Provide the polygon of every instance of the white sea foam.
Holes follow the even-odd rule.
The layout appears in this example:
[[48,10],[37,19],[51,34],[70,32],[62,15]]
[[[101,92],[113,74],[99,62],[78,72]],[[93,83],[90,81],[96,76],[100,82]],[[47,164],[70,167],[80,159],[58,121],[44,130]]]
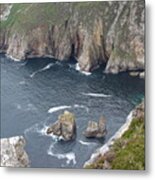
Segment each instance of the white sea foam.
[[47,154],[51,156],[55,157],[59,159],[67,159],[66,162],[68,164],[70,164],[72,162],[75,166],[76,162],[76,158],[75,153],[71,152],[65,153],[53,153],[53,149],[55,144],[54,142],[49,148],[47,151]]
[[36,72],[33,72],[30,76],[32,79],[38,72],[39,71],[34,71]]
[[103,94],[99,93],[86,93],[82,92],[81,94],[86,96],[97,97],[111,97],[111,95],[107,95],[102,93]]
[[6,56],[11,59],[15,61],[20,62],[21,60],[16,58],[12,56],[7,54]]
[[48,113],[52,113],[58,111],[65,109],[70,109],[71,107],[72,106],[68,106],[64,105],[65,106],[59,106],[50,108],[48,111]]
[[[40,124],[37,123],[33,125],[29,128],[24,131],[25,136],[26,136],[32,133],[37,133],[41,136],[47,136],[47,132],[46,134],[48,128],[49,127],[45,124],[40,123]],[[53,139],[56,137],[52,136]]]
[[91,72],[82,71],[80,68],[79,63],[77,63],[75,67],[76,70],[83,74],[87,75],[88,76],[92,74]]
[[63,138],[62,136],[57,136],[52,133],[51,134],[47,134],[47,131],[49,127],[50,126],[46,125],[46,122],[42,123],[37,124],[39,123],[37,123],[32,126],[24,131],[24,134],[27,135],[32,133],[36,133],[41,136],[48,136],[52,138],[55,142],[57,142],[64,139]]
[[74,108],[79,108],[84,109],[88,112],[87,113],[89,112],[89,108],[83,105],[75,104],[74,103]]
[[50,63],[44,67],[43,68],[36,71],[31,74],[30,77],[33,78],[37,73],[45,71],[51,68],[54,64],[55,63]]
[[87,142],[80,140],[79,139],[79,143],[83,145],[89,146],[90,145],[96,145],[96,143],[92,142]]
[[45,67],[40,70],[40,71],[44,71],[49,69],[55,64],[53,63],[49,63],[49,64],[45,66]]
[[88,161],[85,162],[84,167],[91,164],[97,159],[99,155],[103,155],[102,156],[107,152],[108,152],[110,148],[114,143],[115,141],[121,137],[123,136],[121,135],[125,134],[123,133],[127,131],[132,121],[133,117],[133,111],[131,111],[127,117],[126,121],[116,133],[110,138],[106,144],[105,144],[100,148],[96,150],[97,151],[93,153]]
[[44,124],[43,128],[40,129],[39,127],[35,129],[38,130],[36,132],[43,136],[47,135],[47,133],[46,133],[48,128],[50,128],[48,126]]

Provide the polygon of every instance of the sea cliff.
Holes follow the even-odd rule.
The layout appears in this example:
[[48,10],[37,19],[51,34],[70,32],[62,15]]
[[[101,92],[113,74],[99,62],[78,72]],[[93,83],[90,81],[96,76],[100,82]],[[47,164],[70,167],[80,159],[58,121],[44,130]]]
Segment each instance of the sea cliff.
[[92,154],[90,158],[84,165],[85,168],[96,169],[104,169],[135,170],[144,170],[145,168],[145,116],[144,118],[145,107],[144,100],[143,102],[134,108],[129,114],[124,125],[115,133],[113,137],[110,138],[108,142],[98,149]]
[[137,1],[128,1],[90,2],[63,3],[17,4],[1,4],[1,15],[0,51],[5,53],[16,60],[23,60],[27,58],[38,57],[52,57],[59,60],[68,60],[71,58],[75,58],[81,70],[89,72],[97,68],[102,64],[105,65],[103,70],[108,73],[116,73],[124,71],[144,71],[144,26],[145,4],[143,0],[139,0]]

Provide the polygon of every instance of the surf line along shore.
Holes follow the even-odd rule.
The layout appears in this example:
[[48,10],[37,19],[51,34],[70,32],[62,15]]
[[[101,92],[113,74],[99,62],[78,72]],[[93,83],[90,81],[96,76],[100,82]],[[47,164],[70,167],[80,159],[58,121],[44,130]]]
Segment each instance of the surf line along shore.
[[142,116],[144,119],[144,99],[141,104],[137,105],[136,108],[133,109],[129,114],[126,119],[126,121],[121,127],[108,141],[108,142],[94,152],[91,156],[89,160],[84,163],[83,167],[86,168],[90,166],[97,161],[100,156],[103,156],[108,152],[115,142],[117,140],[123,136],[124,134],[129,128],[133,120],[138,117],[138,118]]

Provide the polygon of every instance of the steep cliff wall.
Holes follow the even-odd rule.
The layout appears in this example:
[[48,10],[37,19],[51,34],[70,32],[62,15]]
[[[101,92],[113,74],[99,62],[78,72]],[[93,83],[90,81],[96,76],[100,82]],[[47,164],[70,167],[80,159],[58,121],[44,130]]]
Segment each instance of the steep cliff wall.
[[66,60],[74,56],[77,60],[81,69],[85,71],[91,71],[96,68],[102,63],[106,63],[106,72],[117,73],[121,71],[144,69],[144,1],[140,0],[138,1],[133,1],[125,2],[121,1],[103,2],[55,3],[25,4],[1,5],[1,23],[0,46],[1,51],[3,51],[14,58],[22,60],[23,59],[33,57],[41,57],[50,56],[60,60]]
[[130,113],[125,123],[114,135],[106,144],[101,147],[101,148],[97,149],[95,153],[91,155],[91,157],[84,165],[85,168],[101,169],[105,169],[136,170],[144,170],[145,168],[145,116],[145,104],[143,100],[142,103],[135,107]]
[[17,137],[5,138],[1,139],[0,141],[1,149],[0,158],[1,162],[1,166],[8,167],[29,167],[30,163],[28,156],[24,149],[26,143],[24,138],[21,136],[15,136]]

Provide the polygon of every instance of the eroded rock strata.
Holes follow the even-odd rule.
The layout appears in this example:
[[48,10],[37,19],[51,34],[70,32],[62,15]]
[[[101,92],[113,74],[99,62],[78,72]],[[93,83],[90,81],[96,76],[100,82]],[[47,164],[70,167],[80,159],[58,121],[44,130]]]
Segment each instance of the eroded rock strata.
[[81,70],[86,71],[92,71],[102,64],[106,65],[105,71],[109,73],[117,73],[121,71],[132,70],[144,70],[144,0],[138,0],[140,1],[116,2],[115,1],[109,2],[100,2],[56,3],[26,4],[15,4],[11,5],[1,4],[1,22],[0,45],[0,50],[15,59],[22,60],[26,58],[37,57],[47,57],[45,56],[53,57],[59,60],[67,60],[71,57],[75,57],[78,62]]
[[111,137],[109,141],[100,148],[96,150],[96,152],[91,155],[91,157],[84,165],[85,168],[102,169],[118,169],[123,170],[121,169],[128,170],[144,170],[145,168],[145,105],[143,100],[142,103],[137,106],[130,112],[124,125],[115,133],[113,137]]
[[75,118],[74,114],[68,111],[64,111],[64,113],[60,115],[59,116],[57,121],[48,128],[46,133],[48,134],[52,134],[61,138],[65,141],[68,141],[74,139],[76,135],[76,125]]
[[106,121],[104,117],[102,116],[101,116],[98,122],[98,123],[94,121],[90,121],[89,120],[88,125],[86,129],[83,133],[87,138],[101,138],[105,137],[105,136],[107,133],[106,125]]
[[8,167],[29,167],[30,163],[29,158],[25,150],[24,149],[26,143],[24,138],[21,136],[15,136],[17,137],[5,138],[1,139],[0,146],[1,144],[1,152],[0,154],[1,166]]

